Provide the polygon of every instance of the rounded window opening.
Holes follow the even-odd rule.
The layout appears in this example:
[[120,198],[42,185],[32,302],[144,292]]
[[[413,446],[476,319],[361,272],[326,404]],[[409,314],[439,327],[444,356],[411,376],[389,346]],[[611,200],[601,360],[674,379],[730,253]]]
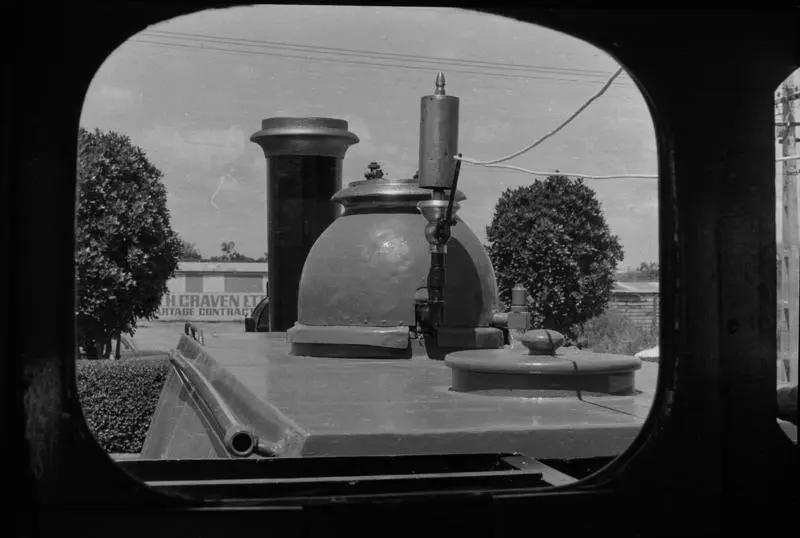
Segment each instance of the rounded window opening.
[[633,443],[649,413],[658,374],[659,297],[657,163],[655,131],[644,98],[623,68],[611,56],[570,35],[492,15],[453,9],[316,6],[260,6],[201,12],[151,26],[118,48],[97,72],[86,97],[81,120],[77,218],[79,390],[89,426],[107,452],[151,459],[500,454],[539,461],[548,486],[572,483],[602,468]]

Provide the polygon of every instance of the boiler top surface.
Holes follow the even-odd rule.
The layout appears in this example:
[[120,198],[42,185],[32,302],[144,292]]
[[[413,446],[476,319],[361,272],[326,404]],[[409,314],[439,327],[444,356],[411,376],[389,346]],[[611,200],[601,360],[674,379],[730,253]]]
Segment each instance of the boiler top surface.
[[[423,358],[400,361],[319,358],[290,356],[285,333],[243,333],[240,324],[202,324],[205,336],[204,351],[259,399],[278,409],[309,435],[303,450],[303,456],[360,454],[457,453],[484,451],[518,451],[538,457],[583,457],[625,448],[638,433],[652,403],[652,390],[630,397],[605,397],[584,401],[576,395],[565,398],[487,397],[450,391],[450,368],[441,362]],[[655,379],[649,371],[658,366],[649,362],[640,374]]]

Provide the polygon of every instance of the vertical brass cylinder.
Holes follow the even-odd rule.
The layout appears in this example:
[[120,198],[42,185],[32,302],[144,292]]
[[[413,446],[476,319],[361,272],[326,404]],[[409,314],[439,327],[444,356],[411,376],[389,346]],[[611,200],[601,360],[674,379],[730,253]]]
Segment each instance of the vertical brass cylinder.
[[452,158],[458,154],[459,98],[453,96],[445,95],[444,84],[444,76],[440,73],[437,78],[435,95],[423,96],[421,103],[419,153],[419,183],[421,188],[438,189],[451,189],[456,160]]

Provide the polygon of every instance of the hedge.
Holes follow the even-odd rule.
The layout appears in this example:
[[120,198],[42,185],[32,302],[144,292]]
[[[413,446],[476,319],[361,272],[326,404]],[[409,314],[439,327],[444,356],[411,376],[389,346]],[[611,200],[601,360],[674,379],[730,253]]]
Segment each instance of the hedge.
[[613,308],[609,308],[606,312],[588,321],[583,328],[583,333],[589,347],[593,352],[629,355],[634,355],[639,352],[652,347],[658,344],[658,327],[643,327],[634,323]]
[[109,453],[140,453],[169,369],[169,359],[164,355],[157,358],[110,360],[78,360],[76,369],[78,392],[87,424],[101,446]]

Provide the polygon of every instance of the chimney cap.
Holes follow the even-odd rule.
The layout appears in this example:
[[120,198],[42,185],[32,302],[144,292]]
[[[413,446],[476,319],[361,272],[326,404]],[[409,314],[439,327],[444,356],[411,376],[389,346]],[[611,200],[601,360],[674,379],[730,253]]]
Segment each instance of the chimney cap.
[[359,138],[353,133],[348,130],[348,122],[343,119],[319,117],[273,117],[263,119],[261,129],[250,137],[251,141],[261,146],[266,157],[295,155],[300,156],[323,156],[339,158],[343,158],[348,147],[359,142]]

